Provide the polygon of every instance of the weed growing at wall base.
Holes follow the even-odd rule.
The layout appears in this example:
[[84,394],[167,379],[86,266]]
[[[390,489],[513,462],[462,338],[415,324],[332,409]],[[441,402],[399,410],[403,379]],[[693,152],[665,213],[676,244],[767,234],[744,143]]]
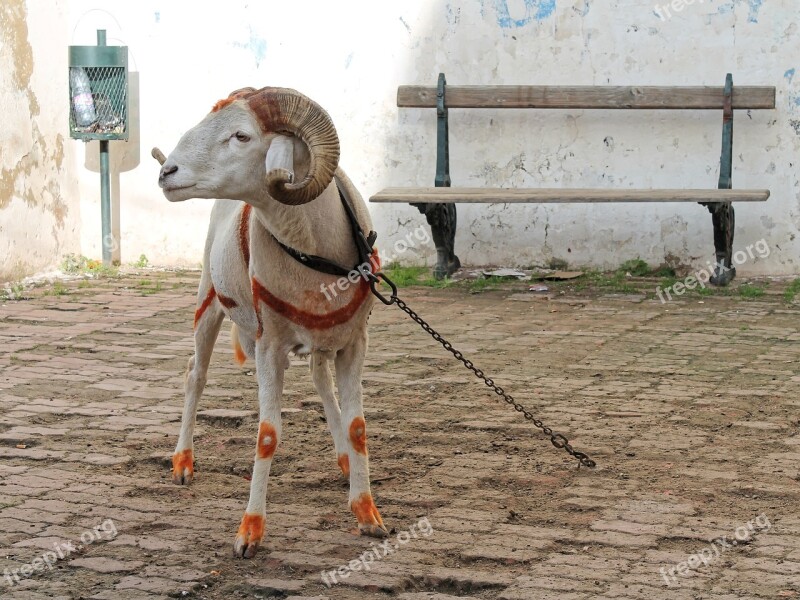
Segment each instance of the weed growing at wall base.
[[[672,299],[672,295],[681,296],[688,290],[693,290],[699,287],[705,290],[706,284],[710,279],[716,267],[725,273],[731,269],[720,263],[715,264],[710,261],[706,263],[707,268],[701,269],[688,276],[681,282],[677,282],[665,288],[657,287],[655,291],[662,304]],[[758,258],[767,258],[771,251],[767,241],[763,239],[754,244],[750,244],[743,250],[739,250],[732,255],[732,262],[737,266],[745,263],[748,259],[753,260],[758,256]]]

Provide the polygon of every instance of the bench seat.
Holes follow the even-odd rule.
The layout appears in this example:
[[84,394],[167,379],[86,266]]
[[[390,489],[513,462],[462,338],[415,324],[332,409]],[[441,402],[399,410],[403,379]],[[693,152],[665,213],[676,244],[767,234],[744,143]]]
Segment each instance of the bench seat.
[[414,203],[545,203],[660,202],[724,203],[737,202],[765,202],[770,196],[769,190],[723,189],[588,189],[576,188],[572,189],[560,188],[472,188],[450,187],[391,187],[380,191],[370,198],[370,202],[379,203],[401,202]]

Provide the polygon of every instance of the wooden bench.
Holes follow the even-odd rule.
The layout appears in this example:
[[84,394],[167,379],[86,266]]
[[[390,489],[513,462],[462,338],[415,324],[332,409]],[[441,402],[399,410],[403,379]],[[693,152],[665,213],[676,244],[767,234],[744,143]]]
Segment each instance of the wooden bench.
[[[490,203],[663,202],[696,202],[707,207],[712,216],[717,267],[710,281],[716,285],[726,285],[736,274],[732,263],[734,220],[733,202],[766,201],[771,193],[767,190],[732,190],[733,109],[775,109],[775,87],[761,86],[733,87],[732,75],[728,73],[724,87],[586,86],[447,86],[444,74],[439,74],[438,87],[402,86],[398,88],[397,107],[422,108],[437,108],[437,160],[435,187],[387,188],[370,197],[371,202],[409,202],[423,212],[431,228],[438,255],[434,276],[441,279],[460,268],[460,262],[454,251],[456,224],[455,202]],[[723,122],[720,176],[717,189],[563,189],[451,188],[449,161],[448,112],[450,108],[629,109],[722,110]]]

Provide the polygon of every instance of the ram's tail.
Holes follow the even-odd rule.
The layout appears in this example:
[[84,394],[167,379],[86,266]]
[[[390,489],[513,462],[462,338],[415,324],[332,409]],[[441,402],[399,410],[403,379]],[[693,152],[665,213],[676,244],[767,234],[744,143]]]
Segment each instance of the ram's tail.
[[244,364],[248,358],[254,358],[254,340],[252,340],[243,335],[236,324],[234,323],[231,329],[231,338],[235,361],[240,365]]

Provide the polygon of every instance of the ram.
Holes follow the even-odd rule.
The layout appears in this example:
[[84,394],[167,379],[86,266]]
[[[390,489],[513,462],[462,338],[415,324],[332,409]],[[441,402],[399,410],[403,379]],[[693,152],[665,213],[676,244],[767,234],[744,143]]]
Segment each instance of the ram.
[[[353,231],[370,231],[371,222],[363,199],[339,166],[339,141],[329,115],[315,102],[293,90],[278,88],[244,88],[219,101],[202,121],[183,136],[167,159],[155,148],[152,153],[162,164],[158,182],[169,202],[197,198],[215,199],[208,231],[194,322],[195,355],[188,362],[181,429],[173,459],[173,481],[181,486],[191,482],[194,474],[193,433],[198,402],[205,386],[211,354],[226,315],[233,321],[232,337],[238,362],[254,357],[258,382],[259,422],[249,500],[234,542],[234,554],[249,558],[254,556],[264,536],[267,484],[273,456],[281,438],[281,397],[290,353],[309,356],[312,381],[323,402],[326,419],[332,433],[338,464],[350,484],[349,502],[362,534],[383,538],[387,533],[370,491],[366,428],[363,412],[361,376],[368,341],[367,322],[374,300],[364,279],[334,295],[322,293],[360,262]],[[335,395],[330,363],[334,362],[339,399]],[[377,253],[371,254],[372,268],[378,269]]]

